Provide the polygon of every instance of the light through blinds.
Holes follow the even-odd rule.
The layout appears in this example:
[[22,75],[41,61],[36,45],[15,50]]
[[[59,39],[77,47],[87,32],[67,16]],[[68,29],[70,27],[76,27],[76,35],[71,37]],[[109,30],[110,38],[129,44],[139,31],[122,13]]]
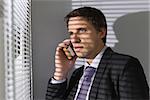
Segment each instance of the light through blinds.
[[0,100],[32,100],[32,60],[31,41],[31,0],[1,0],[0,3],[1,18],[0,23],[1,23],[0,34],[1,39],[0,46],[0,50],[4,52],[0,55],[4,60],[0,60],[0,67],[3,68],[4,73],[2,74],[5,74],[1,76],[4,80],[5,87],[3,90],[5,91],[0,90],[0,93],[4,92],[2,96],[0,96]]
[[108,28],[107,42],[106,45],[110,47],[114,47],[116,43],[120,42],[119,41],[116,36],[115,34],[118,34],[114,32],[113,27],[114,22],[120,17],[130,13],[138,12],[143,11],[148,11],[149,9],[149,4],[148,0],[72,0],[72,9],[73,9],[84,6],[88,6],[95,7],[99,9],[105,14],[107,22]]

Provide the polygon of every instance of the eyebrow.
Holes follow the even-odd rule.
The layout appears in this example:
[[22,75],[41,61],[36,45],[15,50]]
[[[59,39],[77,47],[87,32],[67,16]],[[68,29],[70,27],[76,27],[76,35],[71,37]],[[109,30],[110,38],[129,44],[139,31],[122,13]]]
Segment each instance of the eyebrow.
[[81,27],[83,28],[77,28],[78,31],[82,29],[88,29],[84,27],[85,28]]
[[[88,30],[86,29],[88,28],[83,27],[85,28],[81,27],[76,29],[78,31],[82,29]],[[73,32],[68,30],[69,35],[70,33],[74,33]]]

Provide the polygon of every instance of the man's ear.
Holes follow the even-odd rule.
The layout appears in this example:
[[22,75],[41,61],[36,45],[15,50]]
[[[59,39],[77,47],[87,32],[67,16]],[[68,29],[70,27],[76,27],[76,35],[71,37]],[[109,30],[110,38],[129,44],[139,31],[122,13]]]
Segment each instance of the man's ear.
[[106,29],[105,28],[101,28],[99,34],[101,39],[105,37],[106,33]]

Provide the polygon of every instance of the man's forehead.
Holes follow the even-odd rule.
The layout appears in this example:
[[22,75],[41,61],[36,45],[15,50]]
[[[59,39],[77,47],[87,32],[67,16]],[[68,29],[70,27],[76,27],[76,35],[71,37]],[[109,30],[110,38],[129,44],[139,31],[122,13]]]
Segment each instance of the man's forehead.
[[85,20],[85,18],[78,16],[76,17],[70,17],[69,20],[70,21],[83,20]]
[[84,18],[82,17],[71,17],[68,22],[68,25],[75,25],[79,24],[81,25],[85,25],[89,22]]

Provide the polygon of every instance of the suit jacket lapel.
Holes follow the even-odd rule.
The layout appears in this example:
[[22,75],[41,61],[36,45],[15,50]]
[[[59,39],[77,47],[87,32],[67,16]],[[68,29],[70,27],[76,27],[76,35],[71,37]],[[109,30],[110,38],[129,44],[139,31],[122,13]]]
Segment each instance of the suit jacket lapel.
[[66,95],[68,95],[68,96],[67,100],[73,100],[74,96],[75,97],[78,86],[79,81],[83,73],[84,66],[83,66],[78,69],[76,69],[72,75],[71,79],[70,77],[69,87],[67,91]]
[[113,52],[111,49],[111,48],[108,47],[105,51],[102,57],[99,65],[94,79],[91,89],[90,93],[89,100],[93,100],[96,99],[98,92],[98,88],[100,84],[101,79],[105,71],[107,64],[109,64],[109,59],[110,59]]

